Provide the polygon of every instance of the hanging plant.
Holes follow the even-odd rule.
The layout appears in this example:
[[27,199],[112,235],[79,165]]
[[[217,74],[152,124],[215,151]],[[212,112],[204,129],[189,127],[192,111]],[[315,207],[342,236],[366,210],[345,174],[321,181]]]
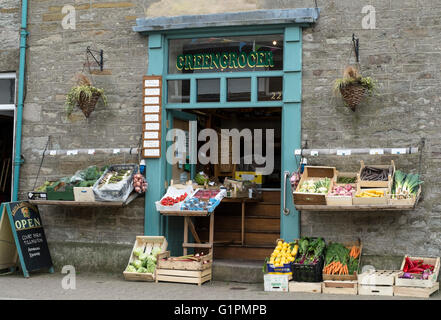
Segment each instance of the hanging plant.
[[75,106],[81,109],[84,115],[88,118],[92,112],[93,112],[98,101],[101,98],[105,106],[107,105],[107,99],[103,91],[105,90],[94,87],[86,76],[82,74],[77,76],[77,86],[72,87],[68,94],[66,96],[66,112],[68,117],[72,114]]
[[359,105],[366,95],[373,94],[377,87],[377,82],[370,77],[362,77],[357,69],[349,65],[344,72],[343,78],[335,80],[334,85],[334,92],[340,93],[346,105],[353,111],[355,111],[357,105]]

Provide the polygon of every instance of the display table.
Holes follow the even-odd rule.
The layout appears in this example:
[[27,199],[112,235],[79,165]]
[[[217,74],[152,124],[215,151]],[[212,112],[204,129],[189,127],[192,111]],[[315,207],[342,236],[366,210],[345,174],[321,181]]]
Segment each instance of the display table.
[[[214,212],[203,211],[183,210],[177,211],[160,211],[161,214],[165,216],[179,216],[184,217],[184,238],[182,246],[183,246],[183,255],[187,255],[188,248],[208,248],[210,253],[213,253],[214,227]],[[206,243],[202,243],[197,233],[194,225],[190,217],[210,217],[209,236],[209,241]],[[196,242],[197,243],[188,243],[188,230],[189,228]]]

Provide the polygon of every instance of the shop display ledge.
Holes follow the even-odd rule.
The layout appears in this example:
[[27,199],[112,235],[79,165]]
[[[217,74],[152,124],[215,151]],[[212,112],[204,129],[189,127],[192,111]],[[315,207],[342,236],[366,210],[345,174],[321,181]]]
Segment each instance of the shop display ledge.
[[126,201],[122,202],[118,201],[119,202],[105,201],[90,201],[92,202],[84,201],[70,201],[48,200],[27,200],[32,204],[37,206],[40,205],[56,205],[60,206],[81,207],[124,207],[131,203],[135,199],[138,197],[138,193],[135,192],[130,195]]
[[187,210],[177,210],[175,211],[159,211],[162,215],[167,216],[208,216],[212,213],[211,212],[205,211]]
[[416,209],[414,205],[353,205],[349,206],[349,205],[344,206],[344,205],[340,206],[332,205],[296,205],[295,208],[299,211],[393,211],[412,210]]

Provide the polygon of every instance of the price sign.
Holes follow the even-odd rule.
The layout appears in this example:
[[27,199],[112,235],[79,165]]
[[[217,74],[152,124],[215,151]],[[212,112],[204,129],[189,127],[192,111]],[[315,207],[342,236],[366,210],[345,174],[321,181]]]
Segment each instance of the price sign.
[[311,152],[311,156],[318,156],[319,154],[319,152],[315,150],[312,150]]
[[143,80],[143,99],[144,103],[143,110],[143,158],[161,158],[161,139],[162,105],[162,76],[145,76]]
[[300,149],[296,149],[295,152],[296,157],[297,156],[301,156],[302,154],[302,150]]
[[342,156],[350,156],[351,154],[351,150],[337,150],[337,155]]
[[49,156],[56,156],[57,152],[56,150],[50,150],[49,154],[51,155]]
[[68,156],[75,155],[79,154],[78,153],[78,150],[68,150],[67,153]]
[[370,149],[370,155],[382,155],[384,154],[384,150],[382,149]]
[[396,155],[405,154],[406,154],[406,148],[395,148],[391,150],[391,153]]

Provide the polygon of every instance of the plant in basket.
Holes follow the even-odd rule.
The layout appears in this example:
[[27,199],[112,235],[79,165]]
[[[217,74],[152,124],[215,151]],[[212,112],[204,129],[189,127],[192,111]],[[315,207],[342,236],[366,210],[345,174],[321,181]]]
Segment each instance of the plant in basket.
[[343,78],[336,79],[334,83],[334,92],[340,93],[346,105],[353,111],[355,111],[357,105],[359,105],[366,95],[373,94],[377,87],[377,82],[370,77],[365,77],[361,76],[357,68],[351,66],[347,66],[344,72]]
[[107,103],[107,99],[103,89],[101,89],[94,87],[88,77],[82,74],[79,74],[76,76],[77,80],[77,85],[71,88],[69,92],[66,96],[66,111],[68,118],[73,112],[75,106],[82,110],[83,114],[88,118],[95,109],[95,107],[99,99],[101,99],[106,107]]

